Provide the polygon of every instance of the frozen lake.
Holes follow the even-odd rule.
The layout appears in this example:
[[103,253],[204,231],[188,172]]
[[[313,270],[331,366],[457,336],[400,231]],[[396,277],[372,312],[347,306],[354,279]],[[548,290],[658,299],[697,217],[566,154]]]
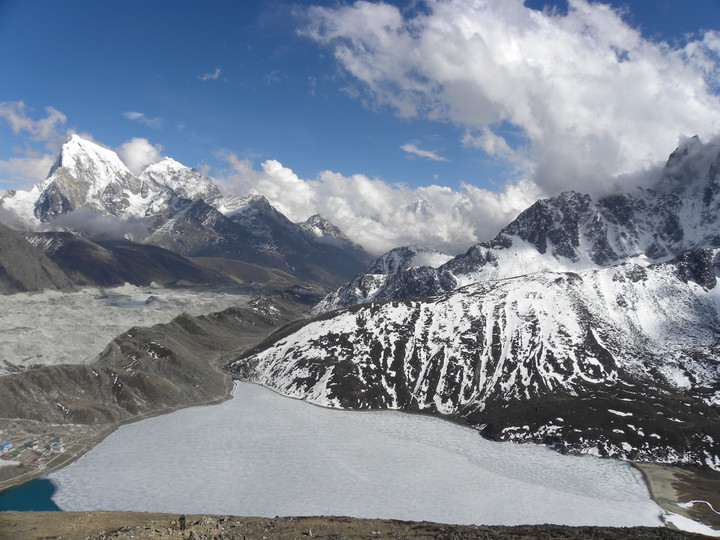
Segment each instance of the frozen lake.
[[237,383],[233,399],[220,405],[187,409],[122,427],[71,466],[48,476],[59,487],[53,498],[62,510],[131,510],[151,512],[205,513],[262,516],[289,515],[337,515],[434,521],[447,523],[504,524],[560,523],[574,525],[661,525],[660,509],[650,498],[640,473],[625,463],[594,458],[562,456],[544,447],[485,441],[474,431],[436,418],[392,412],[357,412],[329,410],[281,396],[256,385]]

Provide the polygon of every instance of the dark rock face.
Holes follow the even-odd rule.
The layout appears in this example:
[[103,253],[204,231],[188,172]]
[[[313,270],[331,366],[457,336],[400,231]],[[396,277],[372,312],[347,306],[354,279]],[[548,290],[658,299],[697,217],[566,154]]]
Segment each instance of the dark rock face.
[[327,284],[338,285],[364,268],[370,258],[365,251],[351,243],[329,241],[324,237],[319,238],[302,226],[293,223],[280,213],[262,196],[251,200],[236,213],[225,216],[202,200],[178,202],[180,210],[164,222],[158,217],[153,227],[157,230],[146,241],[191,257],[219,257],[242,260],[246,262],[286,271],[300,278]]
[[591,200],[589,196],[573,192],[564,192],[558,198],[539,201],[526,210],[514,221],[499,233],[509,238],[515,236],[533,245],[539,253],[544,254],[548,251],[548,243],[551,243],[551,254],[555,257],[564,257],[574,261],[578,259],[576,253],[579,244],[581,223],[588,221],[591,205]]
[[289,326],[227,366],[235,374],[290,395],[331,407],[397,409],[435,413],[466,422],[491,438],[544,443],[564,451],[578,451],[628,459],[698,463],[720,467],[720,419],[716,409],[720,388],[720,351],[717,338],[720,322],[707,286],[716,251],[689,253],[673,262],[649,267],[628,264],[607,269],[574,273],[539,273],[511,279],[475,284],[433,298],[374,302],[327,313],[305,324]]
[[52,261],[27,241],[20,233],[0,224],[0,294],[8,294],[46,289],[63,289],[70,288],[73,284],[67,275]]
[[178,254],[155,246],[138,244],[127,241],[103,241],[96,243],[69,233],[28,233],[26,236],[30,243],[39,248],[69,276],[75,284],[83,286],[114,286],[128,283],[139,286],[148,285],[153,282],[161,284],[171,284],[182,280],[200,285],[228,285],[232,283],[228,277],[201,266]]
[[716,275],[716,268],[720,267],[715,250],[697,250],[684,254],[673,261],[676,265],[678,278],[685,283],[691,281],[709,290],[714,288],[717,282]]

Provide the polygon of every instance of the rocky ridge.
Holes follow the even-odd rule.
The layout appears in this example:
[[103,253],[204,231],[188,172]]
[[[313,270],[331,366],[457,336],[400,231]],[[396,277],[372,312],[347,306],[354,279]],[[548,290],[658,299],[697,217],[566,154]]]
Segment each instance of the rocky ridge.
[[663,262],[693,250],[720,247],[720,141],[703,144],[693,137],[671,154],[653,189],[637,188],[631,192],[608,195],[595,201],[588,195],[570,191],[553,198],[540,200],[523,212],[491,241],[476,244],[466,252],[440,265],[411,266],[396,273],[385,272],[374,263],[367,271],[330,295],[315,309],[317,313],[362,302],[443,293],[474,282],[511,278],[538,272],[557,272],[604,268],[628,262],[644,264]]
[[231,540],[272,538],[278,540],[295,540],[299,538],[317,538],[330,540],[391,539],[444,540],[534,540],[540,538],[551,540],[677,540],[706,538],[705,536],[662,528],[635,527],[631,528],[589,527],[572,527],[557,525],[519,526],[510,527],[504,526],[451,525],[437,523],[343,517],[279,517],[271,518],[187,515],[185,529],[181,531],[179,521],[181,516],[176,514],[146,514],[130,512],[45,512],[41,513],[11,512],[0,513],[0,525],[10,536],[0,535],[0,540],[37,540],[54,536],[72,540],[158,540],[162,539]]

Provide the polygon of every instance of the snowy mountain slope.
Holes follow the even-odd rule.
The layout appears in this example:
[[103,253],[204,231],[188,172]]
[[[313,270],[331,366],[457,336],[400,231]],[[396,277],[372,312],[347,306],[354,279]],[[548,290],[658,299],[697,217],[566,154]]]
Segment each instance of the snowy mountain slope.
[[384,302],[353,306],[286,328],[227,367],[237,375],[289,395],[326,406],[344,408],[386,408],[437,413],[467,422],[491,438],[542,442],[564,449],[632,459],[701,463],[720,469],[720,419],[716,410],[720,402],[720,315],[720,288],[716,287],[715,274],[719,265],[718,250],[698,250],[668,263],[647,266],[624,264],[612,268],[571,273],[537,273],[510,279],[477,283],[434,298]]
[[[113,151],[74,135],[63,146],[59,156],[47,179],[28,192],[12,191],[0,198],[0,207],[13,211],[19,226],[35,230],[61,216],[82,208],[121,220],[117,228],[132,221],[133,230],[144,224],[148,235],[143,242],[157,245],[184,255],[232,258],[289,272],[302,279],[310,279],[337,286],[363,269],[371,259],[363,249],[349,241],[335,226],[316,215],[302,225],[291,222],[261,195],[225,196],[212,180],[170,158],[151,164],[136,178]],[[89,224],[83,233],[94,239],[93,225]],[[78,221],[92,223],[92,216],[86,214]]]
[[207,177],[200,174],[197,170],[185,166],[171,158],[166,157],[162,160],[147,167],[141,174],[139,178],[142,182],[143,188],[147,190],[147,194],[142,194],[146,196],[153,191],[157,192],[159,188],[169,188],[179,197],[193,200],[202,199],[211,204],[222,196],[218,187]]
[[[365,294],[357,294],[357,279],[331,295],[316,309],[325,310],[376,299],[400,298],[409,289],[416,295],[435,294],[476,282],[514,277],[536,272],[562,272],[607,267],[630,261],[646,264],[665,261],[691,250],[720,247],[720,142],[704,144],[694,137],[672,153],[664,169],[656,181],[656,189],[643,189],[606,196],[594,201],[590,196],[574,192],[565,192],[554,198],[540,200],[523,212],[491,241],[477,244],[464,253],[438,267],[430,265],[421,272],[416,269],[399,275],[385,284],[376,285]],[[373,274],[369,279],[378,282]]]
[[437,292],[454,288],[456,280],[446,272],[438,272],[436,269],[449,261],[453,257],[431,249],[419,246],[406,246],[393,249],[375,260],[365,271],[350,282],[324,298],[312,311],[317,314],[341,307],[372,301],[425,295],[429,292]]

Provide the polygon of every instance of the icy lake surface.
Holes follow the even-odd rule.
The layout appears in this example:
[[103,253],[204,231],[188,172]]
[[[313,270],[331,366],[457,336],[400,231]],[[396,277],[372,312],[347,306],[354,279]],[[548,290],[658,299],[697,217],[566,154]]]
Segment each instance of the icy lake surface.
[[540,446],[488,442],[474,431],[440,419],[394,412],[352,412],[325,409],[275,394],[259,386],[237,382],[233,399],[219,405],[186,409],[121,427],[93,450],[68,467],[48,476],[59,487],[52,499],[64,510],[131,510],[152,512],[203,513],[261,516],[292,515],[338,515],[435,521],[450,523],[503,524],[558,523],[576,525],[660,525],[660,508],[650,499],[640,473],[625,463],[589,457],[566,457]]
[[205,314],[245,303],[249,297],[218,292],[125,285],[113,288],[89,288],[70,293],[47,291],[36,293],[21,293],[0,297],[0,376],[38,365],[68,363],[75,364],[91,362],[118,335],[134,326],[147,326],[167,322],[184,312],[194,315]]

